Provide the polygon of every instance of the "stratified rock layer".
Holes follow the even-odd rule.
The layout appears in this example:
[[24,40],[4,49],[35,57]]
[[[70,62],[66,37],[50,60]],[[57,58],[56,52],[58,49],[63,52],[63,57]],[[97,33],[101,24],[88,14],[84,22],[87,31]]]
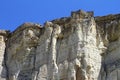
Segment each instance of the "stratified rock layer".
[[0,30],[0,76],[1,74],[0,80],[120,80],[120,46],[120,15],[111,15],[99,17],[95,17],[93,16],[93,12],[85,12],[81,10],[74,12],[72,12],[70,17],[66,17],[48,22],[47,22],[42,26],[38,24],[28,23],[24,23],[13,32],[11,32]]

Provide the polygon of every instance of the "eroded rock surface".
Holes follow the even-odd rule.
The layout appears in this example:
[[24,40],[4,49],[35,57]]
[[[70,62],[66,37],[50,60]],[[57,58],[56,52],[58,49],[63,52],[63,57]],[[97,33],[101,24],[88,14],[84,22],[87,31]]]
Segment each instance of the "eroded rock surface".
[[0,76],[1,74],[0,80],[120,80],[120,76],[119,78],[120,72],[120,37],[120,15],[111,15],[99,17],[94,17],[94,16],[93,12],[85,12],[81,10],[73,12],[72,12],[70,17],[65,17],[51,21],[47,22],[42,26],[38,24],[29,23],[25,23],[18,27],[15,31],[10,33],[6,31],[0,31],[0,72],[1,70]]

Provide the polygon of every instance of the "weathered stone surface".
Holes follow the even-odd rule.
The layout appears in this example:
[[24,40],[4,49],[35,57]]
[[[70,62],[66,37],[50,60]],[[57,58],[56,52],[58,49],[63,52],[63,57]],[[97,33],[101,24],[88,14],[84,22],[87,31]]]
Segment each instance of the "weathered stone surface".
[[4,80],[6,79],[2,76],[6,75],[6,71],[5,67],[2,67],[6,64],[4,64],[4,60],[5,48],[6,47],[5,42],[6,42],[9,31],[1,30],[0,31],[0,77],[1,75],[0,80]]
[[118,14],[116,15],[110,15],[97,18],[96,19],[97,26],[99,29],[100,34],[101,34],[103,42],[104,42],[104,46],[108,47],[107,48],[105,54],[104,53],[103,58],[102,62],[103,66],[102,65],[103,69],[101,74],[101,80],[120,80],[119,76],[120,64],[120,56],[119,51],[120,53],[119,49],[120,51],[120,15]]
[[0,63],[0,67],[1,75],[0,80],[120,80],[120,53],[119,55],[120,49],[120,16],[119,14],[115,15],[111,15],[99,17],[94,17],[94,16],[93,12],[85,12],[81,10],[73,12],[72,12],[70,17],[66,17],[47,22],[42,26],[38,24],[29,23],[25,23],[18,27],[14,32],[8,33],[5,31],[0,31]]

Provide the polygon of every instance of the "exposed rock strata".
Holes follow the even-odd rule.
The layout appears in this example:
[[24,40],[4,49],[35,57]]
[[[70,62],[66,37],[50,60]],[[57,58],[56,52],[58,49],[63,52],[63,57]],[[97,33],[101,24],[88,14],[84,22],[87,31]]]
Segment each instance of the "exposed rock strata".
[[74,12],[72,12],[70,17],[66,17],[48,22],[46,22],[43,26],[36,24],[28,23],[24,23],[13,32],[9,33],[8,31],[0,31],[0,56],[0,67],[1,75],[0,80],[120,80],[120,54],[119,56],[120,48],[120,15],[111,15],[99,17],[95,17],[93,16],[93,12],[85,12],[81,10]]

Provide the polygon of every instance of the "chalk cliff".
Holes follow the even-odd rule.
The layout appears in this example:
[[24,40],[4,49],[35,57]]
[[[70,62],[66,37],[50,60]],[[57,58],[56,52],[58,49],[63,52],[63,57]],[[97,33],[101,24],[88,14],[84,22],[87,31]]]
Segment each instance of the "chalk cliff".
[[18,27],[15,31],[11,32],[3,30],[0,30],[0,80],[120,80],[120,26],[120,14],[103,16],[99,17],[94,17],[94,16],[93,12],[85,12],[81,10],[77,10],[79,11],[72,12],[70,17],[65,17],[51,21],[47,22],[42,26],[38,24],[30,23],[25,23]]

